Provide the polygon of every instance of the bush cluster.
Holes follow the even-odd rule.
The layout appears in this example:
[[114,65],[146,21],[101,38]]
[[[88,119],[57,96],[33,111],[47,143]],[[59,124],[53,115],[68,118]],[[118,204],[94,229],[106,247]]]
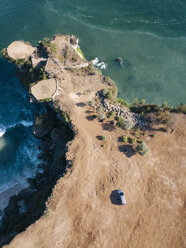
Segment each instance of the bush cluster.
[[112,118],[115,117],[116,113],[113,111],[109,111],[111,112],[108,112],[107,116],[108,118]]
[[133,128],[134,127],[134,123],[133,122],[129,120],[125,120],[121,117],[117,117],[117,119],[118,123],[117,121],[118,126],[125,130],[129,130]]
[[138,152],[140,155],[145,156],[149,151],[149,150],[145,142],[141,142],[141,143],[137,145],[135,149],[137,153]]
[[113,88],[108,88],[103,90],[103,94],[105,97],[106,98],[113,102],[114,101],[115,101],[118,91],[119,90],[115,87],[111,87]]
[[182,103],[181,103],[177,106],[176,111],[177,113],[181,113],[186,114],[186,104]]
[[103,113],[99,113],[101,114],[97,114],[99,115],[97,116],[99,121],[104,121],[105,119],[105,114]]

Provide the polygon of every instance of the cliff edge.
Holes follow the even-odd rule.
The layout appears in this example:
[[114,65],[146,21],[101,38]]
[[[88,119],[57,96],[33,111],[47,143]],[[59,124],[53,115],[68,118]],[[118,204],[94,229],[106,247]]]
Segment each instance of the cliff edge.
[[[28,60],[28,53],[16,62],[19,70],[18,75],[23,84],[30,90],[32,101],[45,102],[57,113],[58,118],[66,122],[75,133],[74,139],[68,143],[66,157],[70,168],[57,182],[47,203],[47,213],[12,240],[10,244],[3,247],[16,248],[20,247],[29,248],[72,248],[76,247],[83,248],[91,248],[158,247],[186,247],[185,231],[186,227],[185,219],[186,215],[185,209],[186,191],[185,183],[186,161],[186,136],[185,129],[186,119],[185,115],[172,113],[154,106],[143,104],[130,108],[116,99],[116,90],[111,80],[105,77],[86,60],[78,46],[78,38],[58,35],[51,40],[40,41],[38,49],[33,48]],[[123,206],[119,204],[115,194],[117,189],[122,189],[125,193],[127,204]],[[170,117],[168,126],[164,126],[163,122],[157,122],[163,114]],[[134,110],[141,108],[146,112],[142,114]],[[7,49],[9,60],[15,60]],[[149,148],[145,151],[139,150],[142,145]]]

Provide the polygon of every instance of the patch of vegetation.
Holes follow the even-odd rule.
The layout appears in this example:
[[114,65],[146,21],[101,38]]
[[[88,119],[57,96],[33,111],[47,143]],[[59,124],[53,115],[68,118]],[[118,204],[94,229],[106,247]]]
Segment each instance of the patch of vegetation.
[[49,43],[49,47],[51,51],[51,52],[56,53],[57,51],[57,49],[56,44],[52,43]]
[[62,119],[63,119],[65,123],[69,123],[70,122],[70,118],[69,118],[68,114],[63,111],[61,111],[61,114],[60,112]]
[[108,76],[105,77],[105,82],[110,86],[116,87],[114,81]]
[[41,43],[43,46],[44,47],[47,49],[48,48],[49,48],[51,52],[56,53],[57,50],[56,45],[57,44],[51,43],[51,39],[48,37],[46,37],[42,39],[44,40],[41,41]]
[[128,137],[126,136],[122,136],[121,138],[124,143],[127,143],[128,141]]
[[186,104],[182,103],[181,103],[175,108],[177,109],[175,109],[177,113],[179,113],[186,114]]
[[165,101],[162,105],[161,107],[163,111],[171,111],[172,109],[172,107],[168,105],[169,104]]
[[118,126],[125,130],[129,130],[133,128],[134,124],[133,122],[129,120],[125,120],[121,117],[117,117],[117,122],[118,120],[117,124]]
[[145,99],[141,99],[139,104],[142,105],[144,105],[146,101]]
[[172,117],[171,113],[167,110],[165,111],[158,111],[158,113],[159,121],[163,124],[170,124],[171,119]]
[[52,98],[44,98],[46,99],[41,99],[40,102],[51,102],[52,100]]
[[26,60],[24,59],[19,59],[15,60],[10,57],[9,56],[7,52],[7,49],[5,48],[3,49],[2,49],[1,53],[3,57],[9,61],[10,63],[14,63],[17,67],[18,65],[18,67],[23,65],[24,63],[25,65]]
[[[92,91],[90,90],[85,90],[83,93],[83,95],[86,95]],[[95,101],[94,100],[94,102],[95,102]]]
[[114,118],[116,114],[114,111],[109,111],[107,115],[108,118]]
[[105,119],[105,114],[103,113],[99,113],[101,114],[97,114],[99,115],[97,116],[99,121],[104,121]]
[[133,128],[132,133],[132,135],[136,136],[134,137],[139,137],[140,135],[140,128]]
[[23,65],[23,63],[24,65],[26,61],[24,60],[26,59],[18,59],[14,61],[15,65],[19,67]]
[[120,104],[120,106],[125,107],[129,107],[130,106],[126,101],[121,98],[116,98],[116,102]]
[[97,108],[96,111],[99,112],[103,112],[104,110],[103,106],[101,106]]
[[95,75],[95,69],[93,64],[89,64],[86,68],[85,66],[85,72],[89,75]]
[[46,73],[44,69],[45,68],[40,68],[38,77],[38,81],[42,80],[46,80],[48,78]]
[[161,110],[160,107],[155,104],[150,104],[138,105],[137,102],[137,100],[134,105],[133,103],[130,107],[130,110],[135,113],[141,114],[145,115],[143,114],[150,113],[155,113]]
[[139,153],[141,156],[146,156],[144,155],[148,154],[149,150],[145,142],[141,142],[143,143],[138,144],[135,149],[135,151]]
[[97,139],[101,140],[105,140],[107,138],[105,136],[101,135],[97,137],[99,138]]
[[103,90],[103,92],[102,92],[105,97],[106,98],[110,100],[112,102],[113,102],[117,99],[116,98],[118,91],[119,90],[115,87],[111,87],[113,88],[108,88]]
[[85,57],[81,49],[80,48],[79,46],[77,49],[76,49],[79,54],[81,54],[82,58],[86,59],[85,58]]
[[133,101],[132,106],[134,107],[138,107],[139,103],[138,99],[136,97]]
[[90,102],[89,100],[88,105],[92,107],[95,106],[95,101],[93,100],[91,101]]
[[128,142],[132,144],[136,143],[136,138],[129,137],[128,140]]
[[51,213],[50,209],[46,209],[43,214],[44,217],[48,217]]

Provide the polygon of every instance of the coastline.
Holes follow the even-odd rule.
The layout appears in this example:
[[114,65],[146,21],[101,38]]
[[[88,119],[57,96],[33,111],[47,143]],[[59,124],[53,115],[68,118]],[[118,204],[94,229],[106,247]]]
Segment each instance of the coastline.
[[[45,209],[45,202],[52,191],[59,193],[61,188],[67,188],[70,184],[73,189],[73,194],[78,198],[77,194],[73,187],[74,176],[82,170],[79,164],[83,167],[85,174],[91,182],[92,179],[85,165],[89,165],[97,171],[92,160],[95,158],[101,169],[101,161],[104,165],[106,160],[110,166],[111,170],[108,182],[104,180],[104,176],[98,183],[96,193],[92,191],[91,196],[99,201],[96,197],[96,195],[102,196],[110,186],[108,185],[116,184],[118,172],[114,174],[114,163],[118,166],[117,170],[122,170],[123,159],[127,163],[129,158],[135,155],[137,160],[134,164],[140,161],[140,159],[135,144],[120,145],[121,139],[116,140],[116,133],[119,137],[125,132],[131,135],[128,130],[124,131],[123,113],[119,112],[118,103],[129,114],[125,117],[132,122],[134,121],[129,118],[131,111],[126,108],[124,100],[119,102],[115,101],[113,106],[107,105],[104,110],[100,104],[101,100],[98,93],[105,88],[106,92],[102,95],[105,99],[109,96],[108,101],[112,101],[112,98],[116,98],[116,93],[107,89],[112,89],[113,83],[93,68],[91,65],[76,71],[70,63],[75,63],[79,58],[73,57],[77,60],[70,61],[67,67],[63,68],[63,73],[58,75],[59,68],[52,64],[39,76],[41,80],[48,76],[52,77],[56,76],[59,81],[62,80],[60,86],[54,96],[54,99],[50,98],[44,98],[45,105],[47,109],[47,114],[38,116],[35,121],[33,129],[34,135],[42,140],[43,155],[41,155],[47,162],[43,167],[45,169],[43,174],[39,174],[34,178],[29,180],[30,184],[30,190],[36,189],[38,192],[32,193],[37,194],[41,188],[45,188],[52,176],[51,184],[44,197],[44,206],[42,202],[42,211],[38,214],[43,215],[44,208],[47,212],[51,208],[54,212],[56,207],[51,205],[56,201],[61,202],[60,199],[48,199],[47,208]],[[18,61],[19,78],[28,89],[33,75],[29,75],[30,71],[28,71],[30,68],[26,61]],[[135,114],[139,112],[139,116],[143,112],[147,115],[161,110],[155,105],[136,104],[132,107]],[[42,52],[48,52],[50,57],[58,51],[52,43],[45,42],[42,46],[45,50]],[[116,143],[119,142],[119,153],[114,150],[114,155],[117,159],[111,157],[110,162],[107,154],[113,141]],[[100,138],[95,139],[99,133],[106,132],[107,129],[117,130],[107,134],[109,142],[105,142],[102,135],[102,141],[96,141]],[[28,223],[24,223],[21,227],[17,228],[17,223],[19,223],[21,218],[17,216],[17,220],[12,224],[11,228],[19,232],[24,230]],[[17,205],[18,201],[24,200],[30,193],[29,189],[25,194],[18,195],[17,201],[14,205],[19,209]],[[57,44],[63,44],[64,39],[70,40],[68,36],[56,36],[52,41],[57,37]],[[107,115],[113,111],[117,113],[116,119],[111,117],[112,122],[117,125],[110,124]],[[77,210],[72,208],[67,203],[67,209],[70,211],[69,215],[73,217]],[[153,137],[154,133],[149,133],[148,139],[144,137],[147,143]],[[58,158],[63,162],[64,167],[60,170]],[[131,181],[121,174],[121,181]],[[50,93],[50,87],[46,84],[45,92]],[[72,132],[70,141],[67,138],[67,132]],[[70,174],[69,180],[73,181],[65,185],[62,180],[67,181]],[[124,153],[127,158],[123,157],[117,157],[120,153]],[[168,106],[164,106],[165,111],[172,111]],[[145,170],[149,171],[146,163],[147,159],[143,158],[146,165]],[[138,194],[131,191],[126,184],[126,188],[132,194]],[[86,179],[81,175],[82,180],[86,186]],[[89,187],[91,193],[91,184],[87,181],[87,187]],[[99,179],[99,174],[96,175],[95,181]],[[84,194],[89,194],[89,191],[85,189]],[[141,186],[141,180],[139,176],[137,178]],[[83,235],[78,231],[75,235]],[[167,125],[167,130],[161,131],[169,133]],[[164,116],[167,121],[168,113]],[[159,128],[165,127],[160,123]],[[76,185],[81,186],[77,180]],[[105,167],[105,173],[109,169]],[[125,173],[129,173],[129,167]],[[38,199],[38,195],[32,195]],[[7,221],[7,224],[11,218],[11,215]],[[42,223],[42,217],[38,222]],[[131,179],[134,184],[135,178]],[[94,156],[94,154],[98,150],[97,155]],[[117,105],[116,110],[112,109]],[[134,168],[138,171],[138,166]],[[47,180],[43,184],[42,180]],[[69,198],[64,198],[67,202]],[[65,204],[60,207],[65,208]],[[27,70],[24,71],[24,65]],[[24,78],[27,73],[28,77]],[[141,133],[144,132],[142,127]],[[100,144],[96,142],[101,142],[101,149]],[[31,88],[35,87],[31,84]],[[43,97],[41,91],[41,99]],[[88,100],[88,108],[86,104]],[[105,119],[107,121],[104,126]],[[103,123],[103,131],[101,128]],[[62,158],[61,156],[61,150],[62,148]],[[88,158],[85,154],[89,154]],[[96,200],[93,204],[97,204]],[[77,41],[74,38],[73,42]],[[99,160],[96,159],[98,155]],[[32,222],[37,219],[36,217]]]
[[[28,187],[29,186],[24,184],[18,183],[17,183],[13,185],[9,187],[9,186],[1,192],[0,193],[0,209],[3,209],[0,211],[4,211],[2,210],[6,208],[4,207],[7,207],[10,197],[13,196],[17,195],[19,192]],[[0,222],[2,220],[3,216],[3,212],[1,212],[0,218]]]

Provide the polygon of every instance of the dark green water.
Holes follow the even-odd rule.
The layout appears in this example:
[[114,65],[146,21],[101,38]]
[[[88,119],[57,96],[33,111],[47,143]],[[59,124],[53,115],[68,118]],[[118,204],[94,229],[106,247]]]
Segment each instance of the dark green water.
[[[97,57],[108,65],[103,73],[110,76],[115,80],[119,90],[119,96],[130,102],[136,97],[140,99],[145,98],[147,102],[153,102],[159,104],[166,100],[170,105],[175,105],[181,102],[186,102],[186,1],[176,0],[100,0],[70,0],[21,0],[0,0],[0,49],[7,46],[14,40],[21,40],[30,41],[36,46],[36,42],[44,37],[50,37],[57,33],[74,34],[80,39],[80,45],[88,60]],[[6,132],[0,138],[0,192],[3,186],[12,182],[19,182],[21,177],[30,173],[35,169],[37,151],[37,141],[33,139],[29,125],[33,118],[34,113],[38,111],[37,107],[29,103],[29,97],[16,78],[14,67],[9,65],[1,58],[0,63],[0,133]],[[122,67],[115,62],[116,57],[123,57],[124,62]]]

